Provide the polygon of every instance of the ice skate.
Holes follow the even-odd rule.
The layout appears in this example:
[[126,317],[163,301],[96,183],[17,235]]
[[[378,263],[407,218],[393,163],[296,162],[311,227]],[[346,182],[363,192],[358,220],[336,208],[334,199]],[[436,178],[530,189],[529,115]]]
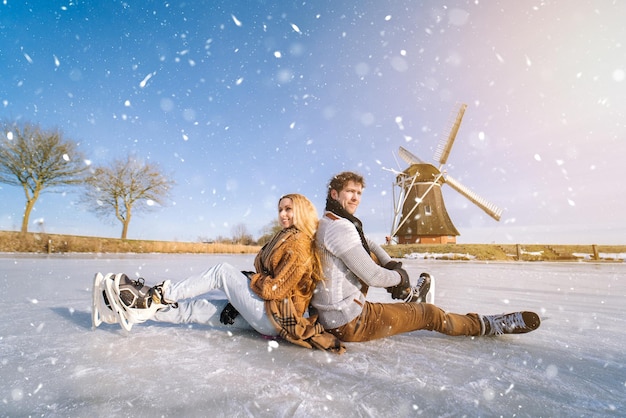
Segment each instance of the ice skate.
[[99,272],[94,275],[92,290],[92,329],[96,328],[103,323],[112,324],[117,323],[117,317],[110,304],[105,292],[105,281],[109,280],[113,280],[111,273],[104,276]]
[[153,302],[150,292],[150,287],[146,286],[143,279],[133,280],[123,273],[113,275],[113,280],[104,280],[105,295],[116,317],[117,321],[124,330],[130,331],[133,325],[137,323],[141,323],[151,319],[158,310],[169,305]]
[[430,303],[434,303],[434,278],[430,274],[423,272],[420,276],[417,282],[416,286],[412,287],[410,292],[405,301],[406,302],[418,303],[425,302]]
[[539,327],[541,322],[539,317],[536,313],[527,311],[498,315],[488,315],[482,316],[483,327],[482,334],[486,336],[508,334],[518,334],[531,332]]

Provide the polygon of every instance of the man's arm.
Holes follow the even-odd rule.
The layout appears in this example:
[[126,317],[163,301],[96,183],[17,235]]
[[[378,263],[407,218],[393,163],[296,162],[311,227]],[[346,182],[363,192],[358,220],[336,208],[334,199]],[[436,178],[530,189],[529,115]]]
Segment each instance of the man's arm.
[[385,266],[388,262],[392,260],[392,259],[387,252],[383,250],[381,246],[371,239],[366,235],[366,239],[371,252],[375,255],[379,262],[380,266]]
[[[399,273],[395,271],[386,269],[375,263],[363,247],[358,233],[352,223],[344,219],[339,219],[332,222],[324,236],[324,244],[328,250],[341,260],[349,270],[365,283],[370,286],[387,288],[399,284],[401,280]],[[380,247],[375,244],[376,251],[380,250],[380,255],[383,259],[381,263],[390,261],[391,259]]]

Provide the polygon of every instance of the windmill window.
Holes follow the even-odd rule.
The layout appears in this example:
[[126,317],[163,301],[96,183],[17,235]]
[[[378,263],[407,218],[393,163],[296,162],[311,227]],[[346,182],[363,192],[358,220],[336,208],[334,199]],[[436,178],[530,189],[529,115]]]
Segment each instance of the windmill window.
[[433,214],[432,213],[430,205],[425,205],[424,210],[425,215],[429,216]]

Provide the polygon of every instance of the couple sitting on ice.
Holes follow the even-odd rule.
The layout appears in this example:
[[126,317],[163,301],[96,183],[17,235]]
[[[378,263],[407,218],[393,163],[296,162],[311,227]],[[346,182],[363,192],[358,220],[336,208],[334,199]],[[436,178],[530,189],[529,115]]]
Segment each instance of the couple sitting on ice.
[[[365,185],[364,178],[354,172],[343,172],[333,177],[329,183],[324,216],[319,220],[314,205],[305,197],[298,194],[285,195],[278,201],[278,218],[283,228],[258,253],[254,261],[255,272],[241,272],[226,263],[216,265],[202,273],[176,283],[167,280],[153,287],[146,286],[143,279],[132,280],[124,274],[96,274],[94,281],[92,317],[94,328],[103,323],[119,323],[128,331],[134,324],[150,320],[177,323],[194,323],[215,324],[218,317],[222,323],[250,327],[264,335],[281,338],[304,347],[324,349],[340,353],[346,351],[343,342],[367,341],[416,330],[431,330],[454,336],[474,336],[527,333],[540,327],[540,318],[536,313],[527,311],[498,315],[461,314],[449,313],[434,305],[434,279],[427,273],[422,273],[414,287],[401,263],[391,259],[385,251],[365,235],[360,220],[354,216]],[[365,300],[369,286],[385,288],[398,303],[375,303]],[[216,289],[223,291],[228,299],[221,302],[198,297]]]

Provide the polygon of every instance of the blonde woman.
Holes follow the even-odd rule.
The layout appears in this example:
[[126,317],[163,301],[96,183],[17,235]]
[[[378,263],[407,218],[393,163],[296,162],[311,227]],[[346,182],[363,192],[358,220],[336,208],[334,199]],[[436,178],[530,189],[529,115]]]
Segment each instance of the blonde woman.
[[[220,315],[222,322],[234,323],[234,317],[240,315],[253,329],[266,336],[279,337],[304,347],[325,349],[341,353],[346,350],[337,338],[326,332],[317,321],[317,316],[308,316],[309,303],[318,282],[322,280],[320,260],[316,249],[315,236],[319,220],[314,205],[301,194],[289,194],[280,198],[278,204],[278,219],[282,228],[258,253],[254,261],[255,272],[243,273],[226,263],[215,265],[199,275],[192,276],[175,284],[167,280],[151,288],[143,284],[143,279],[132,280],[123,274],[109,274],[101,281],[107,285],[101,295],[94,285],[94,298],[106,299],[105,308],[100,303],[101,317],[111,318],[107,308],[115,313],[116,321],[128,330],[135,323],[151,320],[174,323],[200,323],[213,324]],[[229,302],[211,301],[197,297],[216,289],[223,291]]]

